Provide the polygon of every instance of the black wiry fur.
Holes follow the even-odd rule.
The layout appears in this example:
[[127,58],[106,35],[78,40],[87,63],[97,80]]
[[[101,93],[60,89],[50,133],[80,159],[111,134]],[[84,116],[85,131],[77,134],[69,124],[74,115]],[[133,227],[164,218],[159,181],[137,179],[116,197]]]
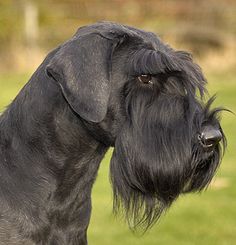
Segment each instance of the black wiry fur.
[[[109,146],[114,146],[110,175],[114,193],[114,211],[123,210],[131,228],[141,227],[145,229],[149,228],[180,194],[204,189],[210,182],[219,164],[225,144],[225,138],[219,123],[218,113],[221,109],[210,109],[214,97],[205,104],[202,99],[206,91],[205,87],[206,81],[199,66],[192,61],[192,57],[186,52],[176,51],[163,43],[155,34],[109,22],[103,22],[80,28],[72,38],[51,52],[16,98],[0,118],[0,166],[1,170],[0,187],[0,244],[35,244],[82,245],[87,244],[86,233],[90,218],[91,208],[91,190],[101,161]],[[205,147],[198,137],[207,126],[222,133],[223,140],[209,151]],[[151,83],[141,82],[140,75],[149,75]]]

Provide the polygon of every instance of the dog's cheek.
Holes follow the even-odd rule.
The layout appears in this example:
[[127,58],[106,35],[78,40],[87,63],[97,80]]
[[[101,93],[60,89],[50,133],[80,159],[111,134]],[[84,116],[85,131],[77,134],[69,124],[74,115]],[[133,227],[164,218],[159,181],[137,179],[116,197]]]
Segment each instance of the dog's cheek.
[[157,197],[152,195],[147,189],[145,185],[148,184],[150,176],[144,178],[139,178],[142,174],[136,167],[135,152],[133,152],[133,147],[128,146],[131,142],[127,141],[127,137],[120,137],[117,140],[115,150],[114,150],[111,162],[110,175],[113,188],[113,194],[114,198],[113,203],[113,211],[116,213],[120,211],[124,214],[127,221],[131,229],[142,226],[145,230],[152,225],[153,225],[158,218],[166,207],[166,205],[158,200]]
[[[134,132],[131,130],[124,130],[120,135],[117,140],[111,163],[111,178],[115,192],[119,194],[124,200],[128,200],[130,197],[130,193],[135,192],[139,195],[144,197],[147,196],[153,196],[158,200],[168,206],[178,197],[184,185],[183,180],[184,170],[180,165],[175,163],[179,160],[175,160],[171,157],[167,158],[162,146],[154,146],[155,149],[149,149],[143,145],[144,139],[138,137],[140,134]],[[156,148],[159,148],[157,152]]]
[[138,133],[124,127],[124,130],[122,131],[117,139],[111,162],[110,172],[110,176],[113,188],[114,200],[114,210],[116,214],[119,211],[124,211],[125,217],[131,228],[134,228],[142,226],[146,229],[154,224],[164,210],[168,208],[179,195],[181,193],[183,184],[183,170],[179,166],[175,166],[169,162],[157,157],[155,153],[151,155],[152,148],[150,152],[145,149],[142,144],[144,142],[143,138],[137,138],[138,134],[141,137]]

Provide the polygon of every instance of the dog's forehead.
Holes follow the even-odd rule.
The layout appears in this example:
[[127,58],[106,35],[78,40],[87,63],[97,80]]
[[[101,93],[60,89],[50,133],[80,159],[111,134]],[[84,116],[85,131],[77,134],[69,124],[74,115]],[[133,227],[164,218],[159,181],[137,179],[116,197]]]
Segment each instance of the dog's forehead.
[[[155,75],[160,74],[169,74],[175,72],[181,73],[184,81],[187,87],[191,88],[190,90],[195,92],[197,88],[200,92],[201,96],[204,95],[206,80],[202,73],[200,68],[193,60],[191,56],[188,52],[175,50],[161,40],[156,34],[125,25],[123,25],[111,22],[100,22],[79,28],[78,30],[72,39],[84,39],[88,43],[94,38],[93,35],[97,35],[109,41],[107,50],[113,54],[108,57],[113,57],[113,70],[117,61],[117,66],[122,62],[125,66],[124,70],[126,74],[134,76],[145,74],[151,74]],[[97,42],[94,46],[95,50],[100,47],[104,52],[104,46]],[[117,56],[114,55],[116,52]]]
[[79,28],[75,35],[77,37],[86,35],[91,34],[93,33],[98,34],[108,39],[112,39],[121,37],[125,35],[128,36],[141,40],[146,43],[148,43],[152,45],[153,49],[158,50],[163,49],[163,44],[160,39],[156,34],[132,27],[111,22],[103,21],[104,22],[99,22],[91,25],[85,26]]

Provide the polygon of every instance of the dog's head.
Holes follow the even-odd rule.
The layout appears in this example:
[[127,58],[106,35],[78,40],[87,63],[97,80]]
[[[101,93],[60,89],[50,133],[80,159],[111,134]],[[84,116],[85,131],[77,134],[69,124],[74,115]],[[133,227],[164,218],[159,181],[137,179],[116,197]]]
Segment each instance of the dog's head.
[[49,62],[46,73],[59,84],[66,100],[94,137],[101,142],[115,147],[111,163],[111,180],[113,185],[115,210],[124,208],[126,216],[131,226],[144,225],[148,227],[153,224],[164,210],[182,193],[202,190],[209,184],[219,164],[225,144],[225,138],[219,122],[218,113],[221,109],[210,109],[213,99],[204,104],[202,100],[205,92],[206,81],[198,65],[193,62],[191,57],[188,53],[181,51],[176,51],[166,45],[154,34],[129,27],[104,22],[79,29],[73,38],[61,46]]

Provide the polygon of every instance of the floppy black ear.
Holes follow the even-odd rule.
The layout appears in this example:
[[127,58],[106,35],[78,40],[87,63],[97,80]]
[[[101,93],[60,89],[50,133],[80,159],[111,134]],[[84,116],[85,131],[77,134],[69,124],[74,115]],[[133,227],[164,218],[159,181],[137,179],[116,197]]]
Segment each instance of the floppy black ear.
[[108,102],[110,91],[109,75],[112,50],[113,50],[113,42],[95,33],[86,33],[88,34],[75,36],[70,40],[62,45],[46,67],[46,71],[48,75],[58,82],[66,99],[74,111],[86,120],[94,122],[99,122],[103,120],[107,112]]

